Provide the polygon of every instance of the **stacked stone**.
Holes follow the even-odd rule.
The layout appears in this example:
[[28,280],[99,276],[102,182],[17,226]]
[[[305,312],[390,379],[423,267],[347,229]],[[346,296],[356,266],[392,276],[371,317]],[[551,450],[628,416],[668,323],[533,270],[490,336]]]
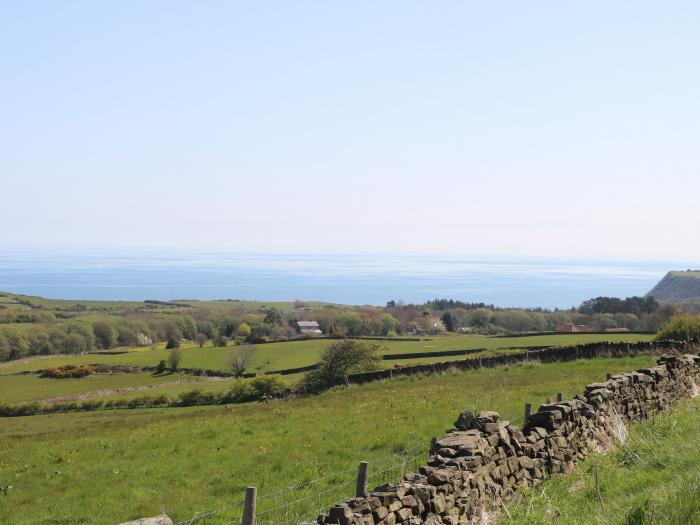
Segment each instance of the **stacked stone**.
[[479,358],[414,365],[398,369],[388,369],[351,374],[338,381],[338,385],[350,383],[357,384],[388,379],[393,377],[437,373],[452,370],[466,370],[511,365],[530,360],[538,360],[542,362],[549,362],[573,360],[582,358],[615,357],[627,356],[647,352],[657,352],[684,351],[689,345],[683,342],[671,341],[642,341],[633,343],[621,342],[617,343],[609,342],[598,342],[572,346],[532,349],[524,348],[522,352]]
[[676,404],[680,400],[695,394],[695,383],[700,377],[700,357],[693,355],[660,357],[656,367],[613,376],[607,381],[588,385],[583,395],[576,396],[574,400],[541,405],[536,413],[530,415],[522,431],[499,418],[497,412],[461,413],[453,429],[432,444],[427,465],[420,468],[419,473],[406,476],[399,484],[379,487],[364,497],[354,498],[336,506],[318,517],[316,524],[353,525],[456,525],[469,523],[480,510],[498,508],[512,497],[515,490],[532,485],[553,473],[568,473],[574,468],[574,464],[599,447],[602,435],[612,436],[615,425],[640,420]]

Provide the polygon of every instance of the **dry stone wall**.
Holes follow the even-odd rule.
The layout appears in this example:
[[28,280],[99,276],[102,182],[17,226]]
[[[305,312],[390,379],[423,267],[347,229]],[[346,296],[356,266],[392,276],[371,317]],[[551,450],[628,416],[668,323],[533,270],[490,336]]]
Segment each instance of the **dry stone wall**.
[[513,365],[534,360],[542,362],[552,362],[605,357],[618,357],[631,356],[643,353],[652,353],[661,354],[667,352],[684,351],[686,345],[680,341],[667,341],[615,342],[596,342],[573,346],[524,348],[520,351],[485,357],[431,363],[407,366],[395,369],[388,369],[352,374],[339,381],[337,385],[348,384],[359,384],[396,377],[437,373],[452,370],[468,370]]
[[481,412],[475,415],[467,411],[460,413],[454,429],[432,443],[428,463],[420,468],[418,473],[408,475],[398,484],[379,487],[359,498],[354,498],[335,506],[317,518],[316,524],[353,525],[449,525],[468,524],[483,510],[500,509],[518,489],[530,486],[554,473],[568,473],[574,468],[574,464],[592,452],[610,445],[618,432],[624,431],[626,425],[667,409],[682,399],[695,395],[697,382],[700,378],[700,356],[688,355],[662,356],[655,367],[612,376],[608,381],[588,385],[583,393],[573,400],[541,405],[538,411],[530,415],[522,430],[501,419],[496,412]]

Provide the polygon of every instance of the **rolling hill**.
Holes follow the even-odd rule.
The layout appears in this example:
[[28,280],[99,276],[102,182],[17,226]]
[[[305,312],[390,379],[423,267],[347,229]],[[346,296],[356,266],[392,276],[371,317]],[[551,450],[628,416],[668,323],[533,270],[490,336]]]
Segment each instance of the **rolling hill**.
[[679,304],[700,303],[700,271],[669,271],[663,278],[647,295],[652,297],[658,301]]

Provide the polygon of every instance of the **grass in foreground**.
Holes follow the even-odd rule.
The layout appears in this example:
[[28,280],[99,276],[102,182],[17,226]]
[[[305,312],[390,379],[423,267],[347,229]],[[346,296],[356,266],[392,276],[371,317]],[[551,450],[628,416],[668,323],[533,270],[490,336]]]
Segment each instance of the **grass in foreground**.
[[83,523],[110,524],[160,513],[164,507],[175,520],[187,519],[199,511],[240,503],[247,485],[257,485],[261,494],[330,474],[325,486],[351,481],[347,492],[334,493],[327,505],[350,495],[358,462],[391,454],[417,444],[427,448],[431,437],[443,434],[463,408],[495,410],[519,425],[525,402],[537,403],[561,391],[568,398],[581,391],[585,384],[603,379],[607,372],[628,371],[654,363],[652,355],[631,358],[603,359],[481,370],[433,376],[398,379],[331,391],[314,397],[285,401],[228,406],[104,411],[0,419],[0,487],[13,487],[0,493],[0,516],[3,524]]
[[700,523],[700,402],[697,398],[682,403],[672,412],[632,426],[629,440],[607,455],[594,455],[582,462],[570,476],[559,476],[523,493],[519,502],[508,509],[511,518],[502,514],[500,524],[596,524],[649,525],[655,524],[682,525]]

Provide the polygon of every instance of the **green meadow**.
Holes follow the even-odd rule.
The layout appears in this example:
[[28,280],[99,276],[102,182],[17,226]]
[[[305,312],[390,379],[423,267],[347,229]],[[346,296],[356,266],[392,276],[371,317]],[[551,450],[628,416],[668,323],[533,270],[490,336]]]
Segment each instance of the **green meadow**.
[[[477,335],[460,335],[438,336],[417,341],[386,340],[382,342],[384,348],[379,354],[390,354],[424,352],[436,352],[448,350],[483,348],[492,349],[507,347],[522,347],[546,345],[555,346],[580,344],[598,341],[630,341],[651,340],[653,336],[636,334],[555,334],[549,335],[514,337],[493,337]],[[167,360],[169,353],[162,343],[153,348],[138,348],[122,349],[124,353],[98,353],[69,356],[50,356],[34,357],[0,363],[0,374],[5,374],[59,366],[67,364],[83,364],[94,363],[154,366],[161,360]],[[306,366],[316,363],[321,351],[334,341],[326,339],[270,343],[256,345],[251,370],[255,372],[261,372]],[[182,367],[226,370],[226,357],[233,347],[213,347],[208,345],[202,348],[193,343],[184,343],[181,347],[183,351]],[[383,366],[392,367],[396,362],[411,364],[412,360],[384,361]],[[437,360],[459,359],[459,356],[437,358]]]
[[[187,385],[172,385],[185,387],[189,389],[200,388],[204,379],[176,373],[156,376],[149,373],[132,373],[127,374],[95,374],[81,378],[58,379],[42,378],[37,375],[17,375],[0,377],[0,402],[13,403],[36,401],[59,397],[125,388],[147,386],[157,386],[182,381],[187,381]],[[158,394],[167,387],[162,386],[157,389]],[[141,393],[153,393],[156,389],[150,389]],[[85,398],[100,397],[96,395]]]
[[[224,406],[130,410],[124,409],[0,419],[0,516],[5,524],[66,523],[110,524],[167,511],[176,521],[186,519],[201,511],[233,505],[233,509],[197,523],[221,524],[234,520],[246,486],[257,485],[262,496],[285,487],[329,476],[312,489],[329,493],[304,509],[312,519],[318,509],[350,495],[357,462],[391,455],[412,446],[425,453],[431,437],[444,433],[461,409],[496,409],[505,418],[520,425],[525,402],[536,404],[561,391],[568,398],[581,391],[585,384],[604,378],[606,373],[630,370],[652,364],[655,357],[642,355],[632,358],[584,360],[573,362],[529,365],[390,380],[329,391],[318,396],[281,401]],[[371,481],[381,481],[378,473],[372,473]]]

